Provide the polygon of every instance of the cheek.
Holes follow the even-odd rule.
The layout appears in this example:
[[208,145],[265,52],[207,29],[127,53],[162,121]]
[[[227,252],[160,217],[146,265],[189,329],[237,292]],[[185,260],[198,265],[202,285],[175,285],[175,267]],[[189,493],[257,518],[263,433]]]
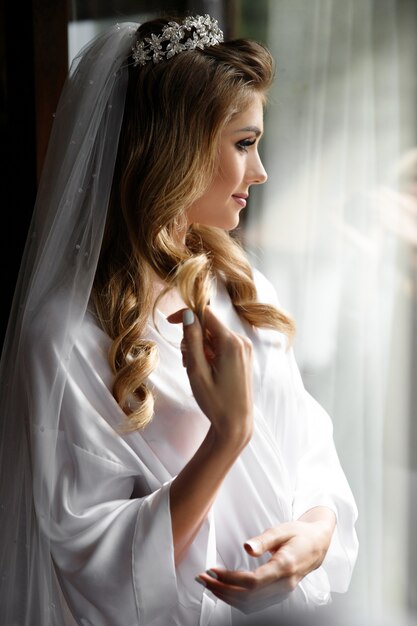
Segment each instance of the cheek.
[[242,167],[238,160],[232,155],[227,162],[223,162],[221,170],[217,178],[217,189],[222,192],[226,193],[232,189],[233,191],[241,181],[243,177],[244,172]]
[[226,172],[222,171],[221,173],[219,172],[213,181],[206,193],[205,196],[209,202],[214,199],[220,200],[228,191],[230,178]]

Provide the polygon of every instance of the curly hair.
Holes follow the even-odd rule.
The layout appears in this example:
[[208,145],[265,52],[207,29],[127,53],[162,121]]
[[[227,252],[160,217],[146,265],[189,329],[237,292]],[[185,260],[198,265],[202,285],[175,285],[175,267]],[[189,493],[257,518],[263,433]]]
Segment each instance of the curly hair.
[[[233,115],[245,109],[256,92],[265,101],[274,76],[274,63],[271,54],[262,44],[246,39],[235,39],[210,47],[182,52],[161,63],[136,66],[130,62],[127,95],[105,232],[93,289],[93,297],[98,319],[112,341],[109,359],[114,374],[113,395],[128,418],[127,431],[143,428],[153,418],[154,398],[146,380],[158,363],[157,345],[144,338],[145,327],[154,310],[155,300],[152,277],[156,274],[169,288],[177,288],[188,307],[201,317],[208,300],[211,281],[216,277],[223,280],[237,313],[253,326],[277,328],[291,339],[294,332],[294,322],[286,313],[272,306],[258,302],[251,268],[242,247],[230,233],[221,229],[195,224],[187,228],[187,208],[204,194],[215,174],[220,134]],[[152,33],[158,34],[169,20],[160,18],[143,24],[137,30],[137,40],[141,41]],[[177,235],[186,231],[185,245]]]

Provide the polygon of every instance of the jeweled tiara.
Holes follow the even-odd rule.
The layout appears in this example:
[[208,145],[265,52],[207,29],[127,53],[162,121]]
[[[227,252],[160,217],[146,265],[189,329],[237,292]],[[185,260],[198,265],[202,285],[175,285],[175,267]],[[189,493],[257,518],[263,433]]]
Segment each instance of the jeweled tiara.
[[[135,66],[140,65],[144,65],[150,61],[158,63],[175,55],[181,52],[198,48],[203,49],[207,47],[216,45],[224,40],[223,33],[218,25],[218,21],[207,14],[190,17],[186,17],[181,25],[172,20],[163,28],[160,36],[154,34],[135,44],[132,48],[132,56]],[[186,36],[193,29],[195,29],[192,35]],[[169,42],[163,49],[162,43]]]

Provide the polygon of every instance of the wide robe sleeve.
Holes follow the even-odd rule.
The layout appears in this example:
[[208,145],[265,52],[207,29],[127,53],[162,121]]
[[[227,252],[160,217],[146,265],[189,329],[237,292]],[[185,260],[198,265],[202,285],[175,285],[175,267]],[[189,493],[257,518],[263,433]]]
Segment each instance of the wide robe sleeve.
[[333,438],[333,425],[330,417],[320,404],[314,399],[304,387],[292,351],[289,358],[295,386],[298,390],[302,428],[299,441],[298,460],[295,478],[293,505],[293,518],[297,519],[310,509],[319,506],[326,506],[335,513],[337,522],[330,546],[322,566],[328,577],[331,591],[344,592],[348,589],[358,553],[358,542],[355,526],[358,514],[354,498],[340,462]]
[[[68,361],[57,368],[53,343],[43,339],[53,335],[53,330],[43,327],[37,337],[28,365],[38,384],[37,402],[44,393],[51,377],[63,376],[66,380],[62,396],[58,436],[39,424],[32,424],[33,449],[44,481],[34,501],[44,531],[48,535],[52,556],[63,593],[78,623],[84,626],[165,626],[176,623],[173,618],[178,600],[169,500],[172,477],[148,447],[139,433],[121,436],[119,430],[123,416],[109,389],[111,373],[107,363],[107,338],[93,322],[85,321]],[[43,398],[44,407],[49,403]]]
[[[275,401],[273,393],[264,401],[264,413],[270,417],[270,425],[276,437],[279,449],[285,460],[292,487],[292,516],[295,521],[312,507],[325,506],[335,512],[337,523],[328,552],[321,566],[303,579],[301,586],[309,602],[316,604],[328,603],[331,592],[345,592],[349,586],[358,552],[358,542],[355,526],[358,514],[356,503],[339,459],[333,436],[333,424],[329,415],[305,388],[292,348],[286,350],[270,350],[265,376],[286,376],[285,402]],[[280,306],[274,287],[259,271],[254,270],[259,300]],[[283,419],[287,411],[287,420]]]

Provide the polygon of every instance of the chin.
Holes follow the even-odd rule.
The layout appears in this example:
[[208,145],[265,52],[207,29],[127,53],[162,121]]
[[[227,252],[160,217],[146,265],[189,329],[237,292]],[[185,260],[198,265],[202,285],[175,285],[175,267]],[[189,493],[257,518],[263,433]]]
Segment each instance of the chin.
[[232,221],[234,222],[225,229],[228,230],[230,231],[233,230],[238,227],[240,221],[239,216],[239,215]]
[[202,226],[204,226],[218,228],[223,230],[230,231],[234,230],[239,224],[239,219],[237,219],[233,221],[231,220],[227,222],[225,221],[220,222],[219,220],[218,222],[212,221],[205,221],[193,222]]
[[239,212],[230,212],[228,213],[224,213],[220,216],[208,216],[208,219],[204,219],[203,215],[200,219],[193,220],[194,223],[209,227],[215,227],[224,230],[230,231],[236,228],[239,224]]
[[217,224],[212,224],[224,230],[230,231],[236,228],[239,224],[239,213],[235,213],[237,214],[227,216],[227,219],[224,215],[225,219],[220,223],[219,221]]

